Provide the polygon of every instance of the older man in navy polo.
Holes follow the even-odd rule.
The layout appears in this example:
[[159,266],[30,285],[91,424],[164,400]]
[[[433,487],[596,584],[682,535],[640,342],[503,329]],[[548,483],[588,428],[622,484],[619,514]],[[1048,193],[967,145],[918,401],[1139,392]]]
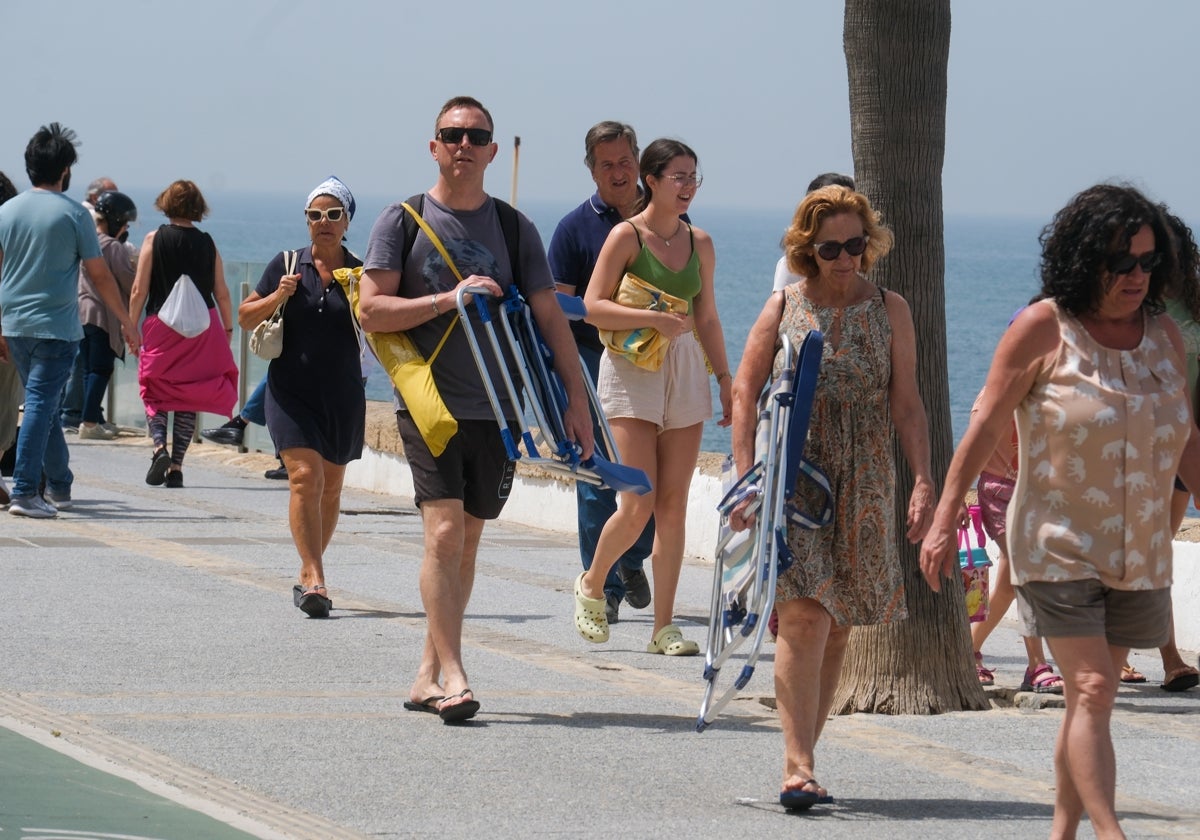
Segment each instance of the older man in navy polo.
[[[606,238],[615,225],[637,213],[640,208],[638,150],[636,134],[629,125],[613,121],[603,121],[592,127],[585,137],[585,162],[597,187],[595,194],[565,216],[558,225],[550,243],[548,255],[552,273],[560,291],[582,297]],[[617,622],[619,605],[623,597],[633,608],[644,609],[651,602],[651,590],[643,569],[644,560],[651,554],[655,525],[652,518],[639,538],[614,566],[605,583],[607,620],[611,624]],[[616,492],[577,481],[578,537],[583,568],[590,568],[597,541],[604,525],[617,507]],[[599,363],[603,348],[595,327],[581,320],[570,322],[585,367],[594,383],[597,379]],[[597,428],[594,436],[598,447],[604,446]]]

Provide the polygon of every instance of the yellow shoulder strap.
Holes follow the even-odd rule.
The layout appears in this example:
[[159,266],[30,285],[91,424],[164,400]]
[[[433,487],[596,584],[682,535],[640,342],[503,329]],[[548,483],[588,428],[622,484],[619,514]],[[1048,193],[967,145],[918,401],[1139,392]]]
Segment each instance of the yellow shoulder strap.
[[461,282],[463,278],[441,240],[419,213],[406,202],[402,202],[402,206],[410,214],[439,252],[457,279]]
[[[418,212],[406,202],[402,202],[402,206],[410,214],[437,249],[456,278],[462,283],[463,278],[456,265],[438,236]],[[453,330],[459,319],[456,315],[452,320],[427,362],[430,366],[441,351],[450,334]]]

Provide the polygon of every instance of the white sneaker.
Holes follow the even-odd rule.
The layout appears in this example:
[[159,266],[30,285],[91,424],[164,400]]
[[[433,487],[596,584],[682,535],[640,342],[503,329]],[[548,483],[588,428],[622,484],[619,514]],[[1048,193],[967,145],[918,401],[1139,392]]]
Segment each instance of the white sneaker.
[[78,429],[78,437],[82,440],[102,440],[107,441],[115,439],[119,433],[108,430],[102,425],[98,424],[90,426],[81,424]]
[[107,422],[99,423],[100,427],[111,432],[115,437],[120,435],[120,427],[114,423],[105,421]]
[[2,475],[0,475],[0,507],[8,506],[10,499],[10,493],[7,484],[6,484]]
[[66,510],[73,506],[73,502],[69,493],[60,496],[47,489],[45,493],[44,501],[57,510]]
[[28,497],[13,497],[9,505],[8,512],[13,515],[24,516],[31,518],[46,519],[57,517],[57,509],[49,505],[38,495]]

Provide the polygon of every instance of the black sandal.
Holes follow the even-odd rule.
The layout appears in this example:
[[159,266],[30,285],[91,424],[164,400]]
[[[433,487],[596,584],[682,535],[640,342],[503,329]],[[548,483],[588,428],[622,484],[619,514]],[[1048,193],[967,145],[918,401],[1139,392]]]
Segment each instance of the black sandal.
[[327,618],[333,606],[331,599],[327,597],[325,584],[319,584],[307,587],[297,583],[293,588],[293,597],[295,606],[313,618]]

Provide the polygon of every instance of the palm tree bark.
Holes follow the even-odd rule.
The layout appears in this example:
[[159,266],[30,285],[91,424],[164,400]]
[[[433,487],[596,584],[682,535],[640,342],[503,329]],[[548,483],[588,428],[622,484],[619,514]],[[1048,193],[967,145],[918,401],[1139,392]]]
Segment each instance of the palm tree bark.
[[[944,155],[951,0],[845,0],[844,47],[848,69],[852,143],[856,181],[895,233],[895,249],[875,268],[873,281],[906,297],[913,312],[918,350],[918,380],[930,421],[934,481],[945,475],[952,449],[945,328],[943,219],[941,177]],[[931,714],[989,707],[975,674],[961,582],[954,580],[936,596],[923,581],[917,565],[917,550],[900,537],[909,619],[895,624],[853,629],[840,685],[832,707],[835,713]],[[896,508],[899,535],[903,535],[912,476],[898,446],[894,444],[898,474]]]

